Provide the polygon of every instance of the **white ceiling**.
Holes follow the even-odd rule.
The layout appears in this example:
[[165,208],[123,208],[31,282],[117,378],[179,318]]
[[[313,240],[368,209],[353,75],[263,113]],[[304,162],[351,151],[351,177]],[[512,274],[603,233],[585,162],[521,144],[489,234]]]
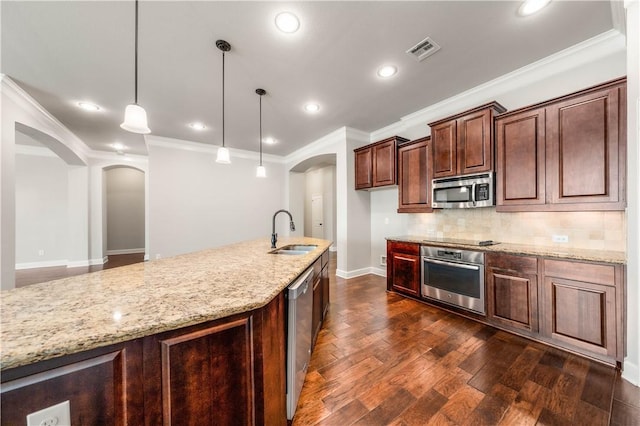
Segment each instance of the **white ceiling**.
[[[263,87],[268,93],[263,99],[263,136],[274,136],[279,143],[263,148],[266,154],[286,155],[344,125],[369,132],[398,121],[401,117],[604,32],[614,27],[610,1],[554,1],[538,15],[518,17],[519,1],[390,1],[332,2],[144,1],[139,5],[139,102],[147,111],[153,135],[221,145],[221,52],[214,46],[217,39],[227,40],[233,48],[226,55],[226,146],[233,148],[258,151],[258,97],[254,89]],[[127,144],[129,153],[147,154],[143,137],[120,129],[125,106],[133,101],[134,1],[1,1],[1,69],[94,150],[113,150],[109,145],[117,141]],[[404,52],[428,35],[443,48],[421,63]],[[286,10],[296,13],[302,22],[296,34],[281,34],[273,24],[276,13]],[[394,78],[383,81],[375,76],[376,68],[390,62],[400,70]],[[74,105],[83,99],[103,106],[99,113],[86,113]],[[301,109],[307,101],[317,101],[323,109],[313,116]],[[198,133],[187,126],[192,121],[203,121],[209,128]]]

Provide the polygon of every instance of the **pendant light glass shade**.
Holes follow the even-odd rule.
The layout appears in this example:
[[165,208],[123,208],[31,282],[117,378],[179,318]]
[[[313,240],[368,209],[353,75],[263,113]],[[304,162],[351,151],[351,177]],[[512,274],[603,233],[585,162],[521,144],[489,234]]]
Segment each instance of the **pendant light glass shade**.
[[135,5],[135,56],[134,91],[134,103],[130,104],[126,107],[124,121],[120,126],[121,128],[130,132],[141,134],[149,134],[151,131],[148,126],[146,110],[138,105],[138,0],[136,0]]
[[267,177],[266,176],[266,169],[264,166],[260,165],[259,165],[256,170],[256,177],[263,178]]
[[122,128],[130,132],[142,134],[149,134],[151,131],[148,126],[146,111],[140,106],[136,104],[130,104],[126,107],[124,121],[120,126]]
[[216,163],[226,164],[230,164],[231,163],[230,158],[230,153],[227,147],[219,147],[217,153]]
[[229,43],[224,40],[216,40],[216,47],[222,51],[222,146],[218,149],[217,154],[216,162],[223,164],[231,164],[229,150],[225,146],[225,52],[230,51],[231,47]]

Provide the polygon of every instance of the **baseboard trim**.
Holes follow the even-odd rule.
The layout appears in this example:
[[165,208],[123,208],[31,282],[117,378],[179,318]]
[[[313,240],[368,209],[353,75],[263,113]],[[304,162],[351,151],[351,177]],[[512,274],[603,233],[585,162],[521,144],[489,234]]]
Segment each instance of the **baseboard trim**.
[[371,273],[378,276],[385,277],[385,279],[387,275],[386,272],[387,272],[385,268],[371,267]]
[[104,256],[103,258],[91,259],[89,261],[89,266],[102,265],[108,262],[108,256]]
[[629,361],[624,361],[623,366],[622,375],[621,373],[622,378],[636,386],[640,386],[640,370],[639,366]]
[[332,252],[337,252],[337,246],[333,245],[332,244],[329,248],[329,251]]
[[111,250],[107,250],[106,253],[108,255],[115,255],[132,254],[136,254],[145,253],[145,249],[143,248],[136,248],[132,249],[127,249]]
[[84,267],[90,266],[90,260],[85,260],[68,262],[66,263],[67,268]]
[[345,279],[349,279],[366,275],[371,274],[380,275],[377,273],[379,268],[366,267],[368,268],[363,268],[350,271],[347,271],[336,269],[336,276]]
[[67,266],[67,260],[65,259],[63,260],[55,260],[47,261],[35,262],[15,263],[15,270],[33,269],[51,267]]

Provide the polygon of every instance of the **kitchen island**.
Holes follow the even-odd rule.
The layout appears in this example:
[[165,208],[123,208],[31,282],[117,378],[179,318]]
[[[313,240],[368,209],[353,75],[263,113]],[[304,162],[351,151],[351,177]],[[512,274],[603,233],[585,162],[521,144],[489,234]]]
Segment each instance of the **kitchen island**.
[[[29,413],[70,398],[64,395],[90,394],[100,388],[93,407],[74,407],[72,396],[71,411],[81,410],[77,417],[86,422],[154,424],[181,418],[183,423],[199,424],[220,414],[222,419],[235,417],[238,424],[267,423],[286,424],[284,378],[285,326],[283,290],[301,274],[319,260],[330,245],[329,241],[307,238],[282,238],[279,244],[312,244],[318,247],[304,255],[272,255],[268,239],[256,240],[29,286],[1,293],[1,317],[2,423],[12,423],[7,413],[22,412],[17,418],[24,422],[23,411]],[[213,409],[205,409],[208,399],[215,404]],[[188,418],[193,411],[206,417]],[[53,389],[59,390],[60,399],[51,394]],[[28,406],[32,400],[40,406]],[[79,389],[69,389],[75,382]]]

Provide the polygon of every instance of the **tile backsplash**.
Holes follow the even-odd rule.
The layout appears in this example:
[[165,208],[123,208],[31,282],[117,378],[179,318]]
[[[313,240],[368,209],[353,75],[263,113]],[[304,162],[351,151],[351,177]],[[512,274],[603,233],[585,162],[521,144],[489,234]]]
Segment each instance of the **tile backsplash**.
[[[440,237],[477,240],[490,240],[518,244],[618,251],[626,251],[626,217],[624,211],[574,212],[545,212],[497,213],[495,208],[479,208],[477,209],[442,209],[429,214],[412,214],[408,219],[408,234],[413,235],[422,235],[428,237]],[[568,243],[553,242],[553,235],[568,237]]]

